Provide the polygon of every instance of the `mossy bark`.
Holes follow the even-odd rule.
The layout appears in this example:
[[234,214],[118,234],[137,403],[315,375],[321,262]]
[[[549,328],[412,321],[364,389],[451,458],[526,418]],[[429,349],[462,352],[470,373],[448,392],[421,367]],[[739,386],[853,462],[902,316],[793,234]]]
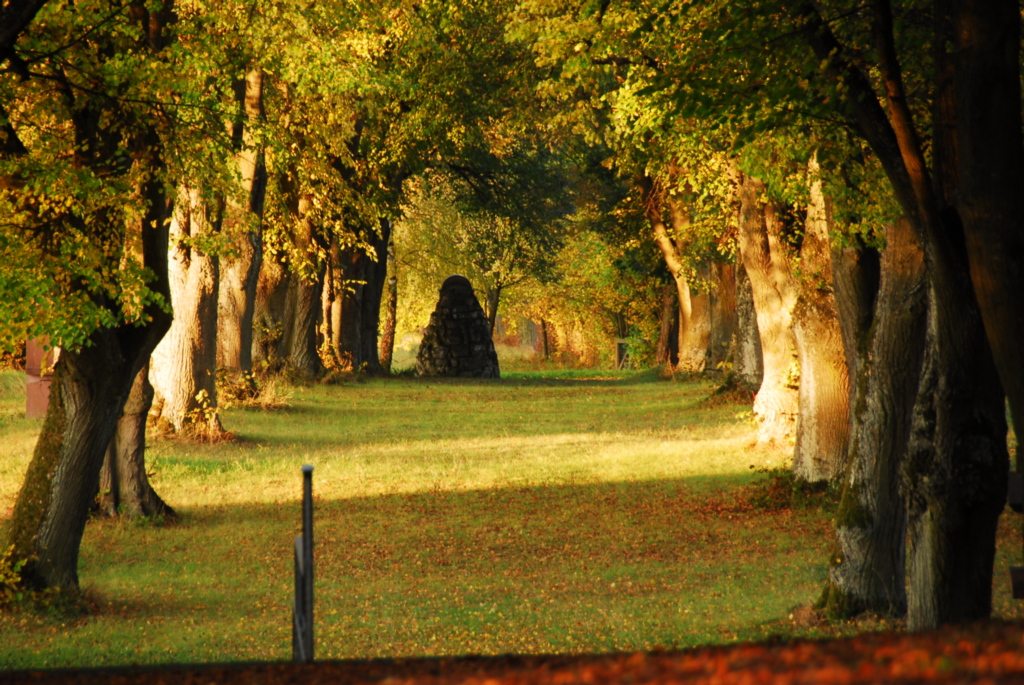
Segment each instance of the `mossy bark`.
[[100,470],[133,381],[169,322],[167,315],[158,315],[154,322],[144,327],[127,326],[99,331],[90,336],[89,345],[77,351],[64,351],[56,364],[47,415],[11,518],[3,529],[3,547],[14,546],[13,560],[28,560],[22,571],[22,582],[33,588],[75,589],[78,585],[78,554],[89,510],[98,492]]
[[904,471],[909,523],[909,597],[908,628],[916,630],[989,618],[992,606],[992,578],[997,522],[1005,504],[1009,459],[1006,441],[1005,399],[965,269],[957,279],[964,290],[958,298],[949,291],[950,281],[933,274],[930,295],[927,353],[915,411],[910,450]]
[[835,523],[838,549],[830,559],[828,578],[821,602],[826,614],[841,619],[863,611],[902,616],[907,606],[905,587],[905,551],[906,512],[900,493],[900,476],[908,439],[924,343],[925,315],[925,286],[923,256],[908,223],[902,220],[886,228],[887,248],[882,256],[881,275],[876,296],[870,296],[875,272],[869,267],[858,272],[845,268],[840,279],[840,312],[850,332],[846,336],[859,341],[853,352],[855,382],[844,488]]

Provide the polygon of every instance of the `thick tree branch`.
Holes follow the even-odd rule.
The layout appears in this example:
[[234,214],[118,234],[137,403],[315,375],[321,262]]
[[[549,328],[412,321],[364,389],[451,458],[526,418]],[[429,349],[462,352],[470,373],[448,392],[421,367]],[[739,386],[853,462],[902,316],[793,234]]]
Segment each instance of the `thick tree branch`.
[[923,239],[924,221],[910,175],[905,164],[897,137],[879,101],[874,89],[865,74],[844,57],[843,48],[812,3],[808,1],[797,4],[793,11],[793,16],[802,29],[803,37],[818,59],[824,63],[828,75],[843,85],[847,91],[847,103],[850,109],[851,125],[860,132],[878,156],[894,190],[896,197],[918,234]]
[[890,0],[874,0],[873,30],[880,68],[893,129],[921,215],[932,226],[939,226],[938,206],[930,180],[919,137],[915,128],[904,88],[901,71],[894,43],[892,12]]

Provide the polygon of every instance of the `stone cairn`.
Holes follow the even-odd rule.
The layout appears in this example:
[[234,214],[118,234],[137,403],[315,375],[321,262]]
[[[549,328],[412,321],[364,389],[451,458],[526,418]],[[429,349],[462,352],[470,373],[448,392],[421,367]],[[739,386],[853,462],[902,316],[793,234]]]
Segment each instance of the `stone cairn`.
[[441,287],[439,300],[424,334],[417,357],[416,376],[429,376],[485,378],[500,378],[498,360],[491,336],[489,323],[474,293],[470,281],[462,275],[454,275],[447,278]]

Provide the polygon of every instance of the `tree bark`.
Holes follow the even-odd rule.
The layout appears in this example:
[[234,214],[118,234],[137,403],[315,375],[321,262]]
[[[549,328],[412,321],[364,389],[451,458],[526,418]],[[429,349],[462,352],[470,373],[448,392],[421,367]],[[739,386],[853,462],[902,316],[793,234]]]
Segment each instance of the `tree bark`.
[[486,315],[488,322],[491,337],[493,338],[496,325],[497,315],[502,288],[500,284],[486,289],[485,297],[486,307]]
[[762,350],[763,378],[752,408],[759,425],[758,443],[783,442],[793,437],[798,410],[796,346],[792,330],[792,312],[797,297],[788,256],[781,241],[781,222],[775,208],[762,200],[764,185],[757,179],[744,175],[740,187],[741,209],[739,227],[739,249],[750,283]]
[[[673,353],[677,348],[678,335],[676,322],[679,312],[676,295],[675,285],[666,285],[662,290],[660,312],[659,336],[656,348],[656,362],[661,365],[667,364],[674,367],[678,359],[678,355]],[[672,335],[676,335],[676,341],[672,340]]]
[[910,587],[908,628],[915,630],[988,618],[991,612],[992,575],[998,517],[1004,509],[1009,458],[1006,442],[1005,400],[964,264],[959,280],[930,276],[927,350],[914,414],[913,431],[904,475],[908,510]]
[[206,253],[193,244],[191,240],[220,231],[224,206],[210,207],[197,189],[183,188],[179,193],[178,202],[170,228],[169,270],[174,321],[169,331],[153,353],[150,371],[150,378],[156,393],[155,403],[160,421],[178,433],[215,436],[223,432],[217,412],[216,377],[217,325],[219,279],[219,261],[218,256]]
[[100,476],[100,506],[108,516],[124,516],[129,518],[155,516],[176,517],[174,510],[161,499],[150,484],[145,466],[146,426],[149,411],[154,395],[154,391],[148,379],[148,362],[136,376],[115,433],[106,454]]
[[263,107],[263,73],[259,69],[250,71],[236,86],[236,97],[241,111],[234,135],[238,149],[234,157],[241,176],[241,193],[246,199],[243,205],[232,199],[228,202],[225,220],[225,231],[239,234],[234,244],[236,253],[222,259],[218,306],[217,366],[241,373],[248,383],[252,384],[253,324],[257,286],[263,257],[262,221],[267,179],[263,147],[256,141],[252,127],[265,118]]
[[734,265],[717,260],[710,262],[708,281],[710,285],[709,293],[710,333],[708,356],[708,366],[713,369],[720,369],[729,358],[730,344],[736,329],[736,278]]
[[385,317],[381,342],[380,359],[381,368],[385,373],[390,374],[392,364],[397,322],[397,302],[398,294],[394,239],[388,241],[386,268],[387,280],[384,295],[384,303]]
[[[958,185],[953,201],[963,223],[971,277],[990,344],[1018,434],[1024,434],[1024,363],[1019,346],[1024,337],[1024,307],[1020,306],[1019,294],[1024,291],[1024,267],[1019,256],[1024,254],[1024,230],[1020,229],[1024,210],[1024,143],[1022,137],[1020,90],[1020,5],[1016,0],[958,0],[950,3],[953,43],[952,60],[956,125]],[[1024,460],[1017,460],[1017,470],[1024,473]]]
[[835,299],[832,290],[832,275],[830,249],[831,205],[823,194],[816,158],[812,158],[809,166],[810,198],[800,253],[801,277],[799,283],[799,297],[793,313],[794,332],[800,368],[799,413],[792,471],[796,477],[807,482],[827,481],[841,476],[844,471],[849,423],[849,399],[850,385]]
[[378,347],[381,305],[383,293],[388,275],[388,246],[391,240],[392,226],[390,219],[381,216],[379,223],[379,232],[370,232],[369,241],[374,250],[373,256],[366,265],[366,282],[364,289],[359,324],[362,330],[360,338],[360,366],[365,365],[366,370],[372,373],[380,372],[380,353]]
[[881,278],[879,282],[870,256],[864,256],[861,269],[837,268],[837,299],[842,318],[853,338],[854,394],[851,406],[849,444],[843,492],[835,524],[839,550],[833,554],[822,602],[825,612],[833,618],[845,618],[864,611],[899,616],[906,612],[905,569],[906,510],[900,492],[901,475],[907,447],[924,345],[926,283],[922,251],[907,220],[902,220],[886,228],[886,247],[881,259]]
[[274,369],[281,363],[280,352],[284,327],[286,301],[291,279],[291,275],[276,255],[263,260],[258,278],[254,310],[252,357],[254,362],[263,364]]
[[732,372],[737,379],[749,388],[755,390],[761,386],[763,378],[763,361],[760,336],[751,285],[741,256],[736,266],[736,312],[737,326],[731,345]]
[[380,354],[378,347],[381,302],[387,277],[387,249],[391,234],[391,221],[381,217],[379,232],[371,229],[361,230],[361,237],[372,249],[368,250],[356,245],[339,252],[338,258],[341,269],[340,293],[332,309],[332,326],[336,331],[340,358],[346,362],[350,362],[353,369],[374,372],[380,371]]

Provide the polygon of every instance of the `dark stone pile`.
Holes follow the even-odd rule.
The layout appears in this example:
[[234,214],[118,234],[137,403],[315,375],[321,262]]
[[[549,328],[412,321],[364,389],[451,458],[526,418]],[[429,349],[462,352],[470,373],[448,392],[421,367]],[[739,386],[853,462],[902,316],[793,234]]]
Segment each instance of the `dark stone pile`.
[[446,279],[440,290],[440,298],[424,334],[417,357],[416,376],[429,376],[485,378],[499,378],[500,374],[498,360],[491,336],[489,323],[475,295],[468,279],[459,275],[453,275]]

